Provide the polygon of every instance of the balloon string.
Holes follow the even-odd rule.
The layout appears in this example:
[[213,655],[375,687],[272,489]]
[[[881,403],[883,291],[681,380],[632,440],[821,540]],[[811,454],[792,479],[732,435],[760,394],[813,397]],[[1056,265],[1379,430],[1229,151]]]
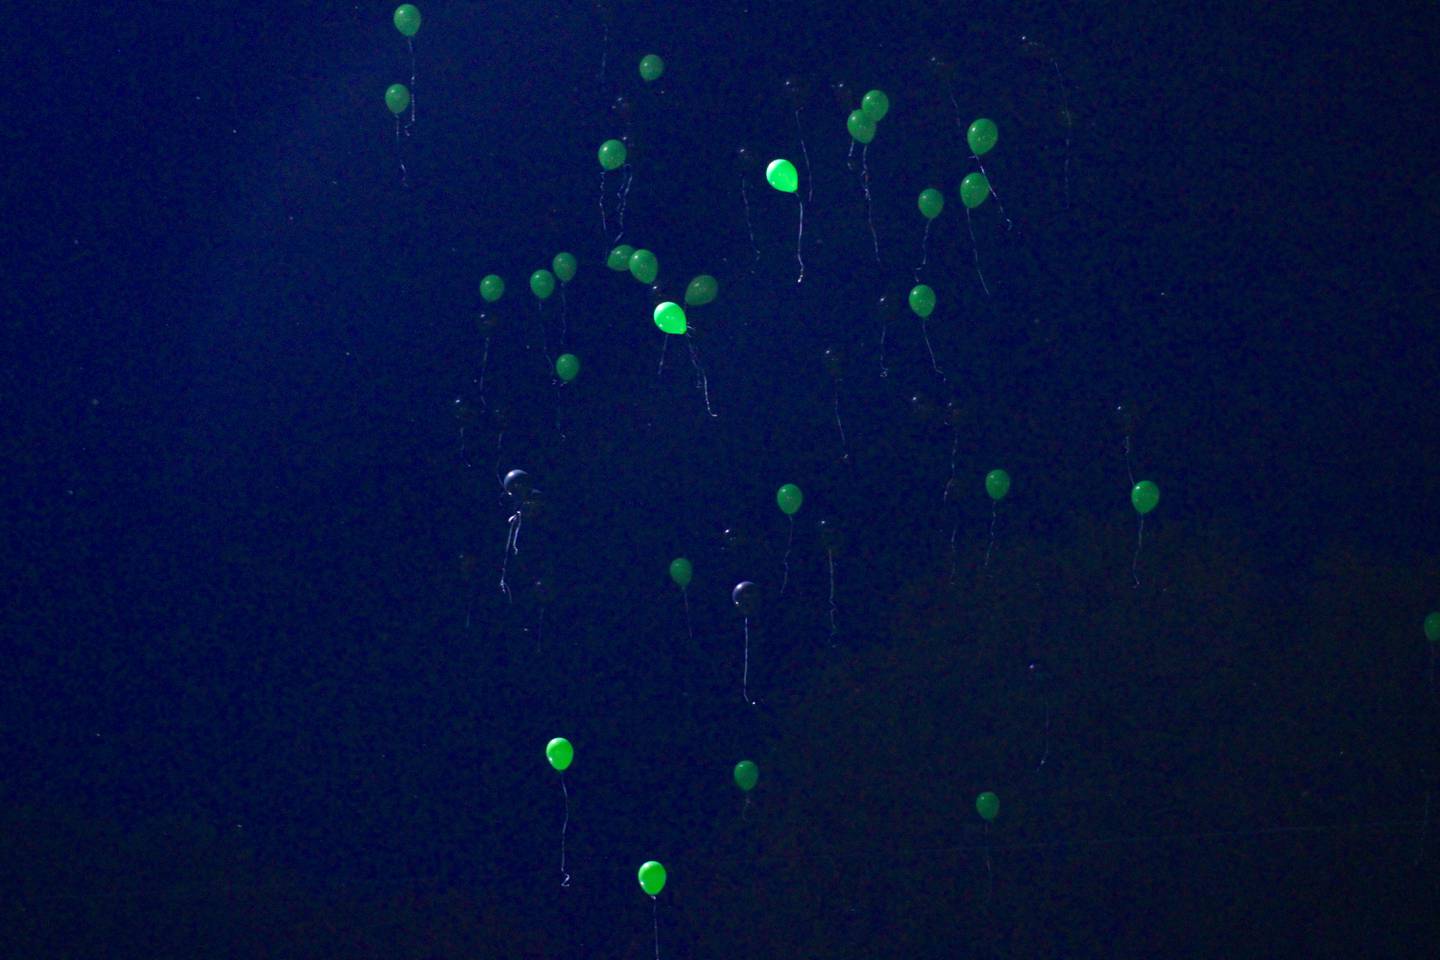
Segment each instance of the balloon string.
[[568,828],[569,811],[568,802],[568,790],[565,783],[563,771],[562,770],[560,780],[564,802],[564,819],[562,823],[560,868],[562,876],[561,884],[562,888],[568,888],[571,881],[571,876],[566,869],[566,832]]
[[782,562],[783,568],[780,592],[781,597],[785,594],[789,573],[789,561],[791,550],[793,544],[794,526],[793,514],[788,514],[789,526],[789,532],[787,538],[787,543]]
[[1134,587],[1138,588],[1140,584],[1138,576],[1138,560],[1143,542],[1144,515],[1140,514],[1138,523],[1136,548],[1132,560],[1132,576],[1134,583]]
[[654,946],[655,960],[659,960],[660,956],[658,936],[658,899],[652,895],[652,908],[654,928]]
[[840,411],[840,401],[837,385],[833,399],[834,417],[842,448],[842,460],[849,461],[848,444],[844,429]]
[[966,210],[967,227],[972,244],[972,251],[975,267],[984,292],[989,297],[990,292],[984,278],[981,270],[978,252],[978,246],[975,239],[973,224],[968,206]]
[[687,329],[686,335],[686,342],[692,362],[692,366],[697,376],[697,386],[702,392],[707,413],[712,418],[718,418],[718,414],[713,409],[708,388],[708,377],[698,359],[698,350]]
[[933,371],[943,380],[948,380],[945,374],[938,366],[933,348],[928,335],[928,327],[926,318],[922,318],[921,322],[922,332],[922,337],[927,348]]
[[928,265],[928,243],[933,223],[932,219],[926,218],[925,227],[922,242],[922,260],[920,264],[915,267],[913,272],[916,282],[920,282],[922,270]]
[[745,215],[747,230],[753,253],[751,267],[752,273],[755,264],[760,260],[760,252],[755,236],[748,195],[748,182],[742,175],[741,180],[742,201]]
[[995,541],[995,533],[998,520],[998,501],[992,501],[992,521],[990,527],[990,535],[985,556],[984,567],[988,570],[992,551]]
[[797,261],[799,265],[799,272],[796,282],[798,284],[803,282],[805,269],[803,259],[801,254],[803,239],[804,217],[804,201],[800,199],[797,192],[797,200],[799,204],[799,224],[797,236]]
[[798,141],[800,145],[805,166],[807,185],[807,200],[813,201],[813,179],[811,175],[810,159],[804,138],[800,120],[800,111],[797,106],[794,113]]
[[749,705],[756,706],[756,702],[749,697],[748,692],[748,673],[749,651],[749,632],[748,615],[744,619],[744,647],[742,677],[742,696]]
[[878,246],[878,237],[873,219],[872,200],[868,167],[868,154],[869,144],[866,144],[862,151],[862,162],[861,171],[862,187],[866,205],[867,221],[872,238],[872,243],[877,267],[883,267]]

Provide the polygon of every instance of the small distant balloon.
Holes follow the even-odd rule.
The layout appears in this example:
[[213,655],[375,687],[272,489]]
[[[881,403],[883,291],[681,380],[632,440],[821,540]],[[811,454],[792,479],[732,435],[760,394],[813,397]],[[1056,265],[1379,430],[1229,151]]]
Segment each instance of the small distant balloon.
[[1440,611],[1435,611],[1427,614],[1423,622],[1423,628],[1426,638],[1433,644],[1440,643]]
[[919,194],[917,203],[920,211],[927,220],[934,220],[942,212],[944,204],[944,196],[940,190],[933,188],[927,188]]
[[969,209],[973,209],[983,204],[990,194],[990,188],[988,180],[984,174],[977,172],[968,173],[962,180],[959,189],[959,194],[963,204]]
[[885,118],[890,108],[890,102],[888,96],[884,91],[877,89],[872,89],[863,96],[860,109],[872,122],[878,123]]
[[781,510],[787,515],[794,515],[800,508],[803,502],[803,494],[800,488],[792,483],[786,483],[779,488],[776,495],[777,503]]
[[714,276],[703,274],[691,280],[685,292],[684,299],[687,306],[700,306],[708,304],[714,301],[718,293],[718,282]]
[[1011,484],[1011,479],[1007,471],[1000,469],[994,469],[985,476],[985,490],[992,500],[999,501],[1007,495]]
[[1160,496],[1159,488],[1154,482],[1147,480],[1141,480],[1134,485],[1131,492],[1131,498],[1132,504],[1137,513],[1144,515],[1149,513],[1157,506]]
[[571,353],[567,353],[559,356],[556,360],[555,365],[556,373],[560,380],[568,383],[574,380],[580,369],[580,362],[577,356]]
[[877,131],[877,127],[875,121],[861,110],[854,110],[849,115],[846,122],[847,130],[854,141],[864,144],[868,144],[873,141]]
[[527,472],[521,469],[513,469],[506,474],[503,481],[503,488],[507,494],[521,500],[527,499],[533,490],[533,483]]
[[998,129],[995,123],[987,118],[979,118],[972,123],[967,130],[967,144],[976,156],[982,156],[990,151],[995,146],[998,139]]
[[985,791],[978,795],[975,803],[977,811],[982,818],[988,822],[993,820],[997,817],[999,809],[999,800],[996,794],[990,791]]
[[548,298],[553,294],[556,282],[555,277],[549,270],[540,269],[533,272],[530,278],[530,288],[537,299],[544,300]]
[[793,163],[786,159],[780,158],[771,161],[766,170],[766,180],[773,188],[782,192],[795,193],[798,188],[798,173]]
[[624,143],[617,139],[611,139],[603,142],[598,151],[598,160],[603,169],[607,171],[617,170],[625,164],[627,156],[627,149]]
[[630,256],[628,266],[629,272],[642,283],[649,284],[653,283],[658,273],[658,260],[652,252],[646,249],[636,249]]
[[415,5],[407,3],[399,6],[394,10],[393,21],[396,28],[400,33],[408,38],[415,36],[421,26],[421,13]]
[[684,557],[677,557],[669,564],[669,574],[673,582],[683,590],[687,589],[693,578],[693,566],[690,560]]
[[546,756],[553,769],[563,773],[572,763],[574,754],[573,746],[566,738],[556,737],[549,741],[545,750]]
[[732,592],[732,602],[740,614],[747,617],[752,615],[758,610],[759,594],[759,589],[753,582],[743,581],[735,586]]
[[482,299],[488,303],[492,303],[499,300],[503,294],[505,289],[504,281],[498,274],[488,274],[480,280],[479,289]]
[[755,787],[758,781],[758,767],[754,762],[747,760],[741,760],[734,768],[733,774],[735,782],[740,789],[747,793]]
[[653,897],[658,895],[663,889],[666,883],[667,875],[664,866],[657,861],[647,861],[640,866],[637,874],[639,883],[644,892]]
[[665,67],[664,59],[655,54],[647,54],[640,60],[638,69],[641,77],[647,83],[652,83],[663,75]]
[[928,318],[934,311],[936,304],[936,296],[934,290],[927,284],[918,284],[909,291],[908,302],[911,309],[916,315],[923,319]]
[[384,97],[386,105],[390,112],[398,117],[408,108],[411,100],[410,92],[407,86],[401,83],[396,83],[391,85],[386,89]]
[[607,256],[606,264],[609,269],[618,272],[627,272],[629,268],[629,260],[634,251],[633,245],[621,244],[613,248]]
[[562,283],[567,283],[575,276],[578,264],[576,258],[568,252],[562,252],[556,254],[552,261],[552,268],[554,273]]

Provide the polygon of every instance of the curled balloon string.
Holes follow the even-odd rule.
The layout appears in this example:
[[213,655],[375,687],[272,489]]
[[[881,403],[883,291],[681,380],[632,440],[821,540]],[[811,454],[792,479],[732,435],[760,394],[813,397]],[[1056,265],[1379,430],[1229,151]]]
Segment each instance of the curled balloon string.
[[515,512],[509,519],[509,524],[499,584],[501,591],[507,596],[507,602],[513,602],[513,597],[507,581],[508,560],[512,553],[518,555],[518,540],[522,519],[522,512],[518,507]]
[[698,351],[688,330],[685,335],[686,343],[696,377],[696,387],[701,390],[707,414],[712,418],[719,418],[713,408],[708,388],[708,377],[700,363],[698,356]]
[[789,568],[789,560],[793,543],[794,529],[794,521],[793,514],[788,514],[787,517],[789,521],[789,530],[786,547],[782,560],[782,582],[779,593],[782,597],[785,593],[788,582]]
[[571,876],[566,869],[566,833],[568,826],[569,813],[568,800],[568,790],[565,783],[563,771],[560,776],[560,781],[564,803],[564,819],[562,823],[561,842],[560,868],[562,876],[561,884],[562,888],[568,888],[571,881]]
[[878,237],[873,219],[872,198],[868,165],[868,155],[869,145],[867,142],[862,149],[861,174],[862,188],[866,204],[867,222],[872,238],[875,259],[877,266],[883,269],[878,242]]
[[995,540],[995,534],[998,521],[998,500],[992,500],[992,519],[990,527],[990,533],[984,563],[984,567],[988,570],[991,556]]
[[742,676],[742,696],[747,703],[752,706],[759,705],[748,695],[748,670],[750,633],[749,632],[749,618],[747,615],[744,619],[744,646]]
[[798,284],[803,283],[805,268],[802,253],[804,218],[804,202],[799,196],[797,191],[796,196],[799,207],[799,224],[797,236],[797,261],[799,265],[799,272],[796,282]]
[[833,398],[834,420],[840,439],[842,450],[842,461],[848,463],[850,458],[848,450],[848,444],[841,416],[840,407],[840,401],[837,385]]

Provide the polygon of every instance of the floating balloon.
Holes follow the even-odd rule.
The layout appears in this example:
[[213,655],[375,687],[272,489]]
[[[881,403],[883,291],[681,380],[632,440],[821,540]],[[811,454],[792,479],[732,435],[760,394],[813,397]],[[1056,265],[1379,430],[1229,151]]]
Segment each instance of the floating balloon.
[[573,746],[568,740],[562,737],[557,737],[549,741],[545,749],[546,756],[553,769],[563,773],[572,763],[574,754]]
[[640,866],[637,874],[639,883],[644,892],[653,897],[658,895],[664,888],[667,878],[666,870],[662,864],[656,861],[647,861]]
[[700,275],[691,280],[684,295],[685,304],[691,306],[701,306],[713,302],[718,293],[718,281],[712,275]]
[[480,282],[479,289],[482,299],[489,304],[499,300],[503,294],[505,289],[504,281],[498,274],[488,274]]
[[786,483],[779,488],[776,495],[777,503],[782,511],[787,515],[793,516],[799,509],[803,501],[803,494],[800,488],[792,483]]
[[552,261],[552,268],[554,273],[562,283],[567,283],[575,276],[578,264],[576,258],[568,252],[562,252],[555,255]]
[[1440,643],[1440,610],[1426,615],[1423,622],[1423,628],[1426,638],[1432,643]]
[[885,118],[890,108],[890,102],[888,97],[882,90],[872,89],[863,96],[860,109],[863,114],[874,123],[878,123]]
[[732,589],[732,601],[738,612],[743,616],[748,617],[754,615],[758,609],[759,597],[759,589],[752,581],[742,581]]
[[967,144],[977,157],[982,156],[990,151],[996,144],[998,137],[998,130],[994,122],[986,118],[980,118],[971,123],[967,131]]
[[983,204],[990,194],[990,189],[988,180],[984,174],[977,172],[968,173],[962,180],[959,189],[959,194],[963,204],[969,209],[974,209]]
[[934,290],[926,284],[918,284],[911,289],[908,296],[908,302],[911,309],[915,314],[923,319],[927,318],[932,314],[936,304],[936,296]]
[[766,180],[774,188],[782,192],[795,193],[798,188],[798,174],[793,164],[788,160],[782,158],[770,161],[766,169]]
[[653,54],[647,54],[640,60],[638,69],[641,77],[647,83],[652,83],[664,74],[665,64],[660,56]]
[[408,38],[416,36],[421,24],[421,13],[415,5],[407,3],[399,6],[394,10],[393,21],[396,28],[400,33]]
[[868,144],[872,142],[877,132],[877,127],[874,121],[859,110],[854,110],[848,115],[846,123],[847,131],[855,142],[863,144]]
[[540,269],[533,272],[529,281],[532,292],[538,299],[545,300],[553,294],[555,287],[555,277],[549,270]]
[[555,363],[556,373],[560,380],[568,383],[574,380],[580,369],[580,362],[577,356],[571,353],[559,355]]
[[519,469],[513,469],[504,476],[503,487],[506,493],[515,498],[523,501],[528,498],[533,491],[533,482],[526,471]]
[[1143,480],[1134,485],[1131,492],[1131,500],[1135,510],[1142,516],[1152,511],[1159,502],[1160,493],[1157,485],[1151,481]]
[[975,803],[977,811],[982,818],[988,822],[994,820],[998,814],[999,808],[999,801],[997,795],[989,790],[978,794]]
[[734,768],[733,775],[735,782],[740,789],[747,793],[755,787],[758,780],[758,768],[754,762],[747,760],[741,760]]
[[682,335],[686,333],[687,327],[685,312],[678,304],[666,301],[655,307],[653,317],[655,323],[663,332],[673,335]]
[[391,85],[386,89],[384,97],[386,105],[392,114],[398,117],[407,109],[411,101],[410,91],[404,84],[396,83]]
[[612,248],[607,257],[606,264],[609,269],[618,272],[627,272],[629,268],[629,260],[634,251],[634,247],[625,243]]
[[934,188],[927,188],[919,194],[917,203],[920,211],[927,220],[933,220],[941,214],[944,204],[943,192]]
[[627,157],[626,145],[616,138],[604,141],[598,151],[598,160],[603,169],[607,171],[617,170],[625,164]]
[[985,490],[992,500],[999,501],[1007,495],[1011,484],[1011,478],[1004,469],[996,469],[989,472],[985,478]]
[[630,256],[628,266],[629,272],[639,281],[646,284],[653,283],[658,273],[658,260],[652,252],[646,249],[636,249]]
[[683,590],[687,589],[693,579],[693,566],[690,560],[684,557],[678,557],[669,564],[669,574],[672,580]]

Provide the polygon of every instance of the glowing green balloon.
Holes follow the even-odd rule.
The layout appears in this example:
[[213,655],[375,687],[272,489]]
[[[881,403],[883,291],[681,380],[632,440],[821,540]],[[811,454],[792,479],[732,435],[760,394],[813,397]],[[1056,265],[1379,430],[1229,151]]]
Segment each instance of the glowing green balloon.
[[648,861],[641,865],[638,871],[638,878],[640,886],[645,893],[653,897],[657,895],[663,890],[667,878],[666,871],[662,864],[656,861]]
[[766,171],[766,180],[773,188],[782,192],[793,193],[798,190],[798,173],[792,162],[782,158],[770,161]]
[[392,114],[399,116],[408,108],[411,98],[409,90],[404,84],[396,83],[387,88],[384,97],[386,105]]
[[684,557],[679,557],[671,561],[669,568],[669,574],[672,580],[683,590],[687,589],[693,578],[693,567],[691,561]]
[[480,282],[479,288],[482,298],[488,303],[492,303],[500,299],[504,292],[505,286],[503,279],[497,274],[488,274]]
[[624,143],[617,139],[610,139],[602,143],[598,151],[599,162],[603,169],[607,171],[617,170],[625,164],[627,156],[627,149]]
[[917,203],[920,211],[927,220],[932,220],[939,216],[943,209],[944,203],[943,193],[939,190],[934,188],[928,188],[920,192]]
[[1151,481],[1143,480],[1134,485],[1131,492],[1131,498],[1132,504],[1137,512],[1142,515],[1147,514],[1153,510],[1159,502],[1160,492],[1157,485]]
[[779,488],[776,495],[777,503],[784,514],[793,516],[801,507],[803,500],[803,494],[800,488],[792,483],[786,483]]
[[877,131],[876,123],[859,109],[850,113],[847,119],[847,130],[854,140],[862,144],[868,144],[873,141]]
[[1008,493],[1011,483],[1011,478],[1004,469],[996,469],[989,472],[985,478],[985,488],[987,493],[993,500],[998,501],[1004,498]]
[[967,130],[967,143],[976,157],[982,156],[991,150],[996,144],[998,137],[998,130],[995,123],[987,118],[981,118],[974,121]]
[[959,189],[959,194],[963,204],[969,209],[973,209],[981,205],[988,197],[990,193],[990,187],[987,179],[984,174],[977,172],[972,172],[962,179]]
[[421,13],[415,5],[407,3],[399,6],[394,10],[393,21],[396,28],[401,34],[407,37],[415,36],[421,24]]
[[887,95],[880,89],[872,89],[863,96],[860,109],[872,122],[877,123],[884,119],[890,108],[890,102]]
[[680,305],[667,301],[656,306],[653,315],[654,322],[665,334],[678,335],[683,335],[687,330],[686,317],[683,309]]
[[708,304],[714,301],[718,293],[718,281],[712,275],[699,275],[692,280],[687,287],[684,297],[686,304],[690,306],[699,306]]
[[1440,643],[1440,610],[1426,615],[1423,622],[1423,627],[1425,635],[1431,643]]
[[573,255],[567,252],[562,252],[555,255],[552,261],[552,268],[555,274],[562,283],[568,283],[575,275],[577,268],[577,260]]
[[664,73],[665,63],[660,56],[653,54],[648,54],[641,58],[639,65],[639,74],[646,83],[654,82]]
[[975,804],[977,811],[982,818],[987,821],[993,821],[999,813],[999,801],[997,795],[989,790],[978,794]]
[[531,290],[538,299],[544,300],[553,294],[555,286],[555,277],[549,270],[540,269],[531,274],[530,281]]
[[574,752],[572,744],[566,739],[562,737],[552,738],[547,745],[545,751],[548,761],[555,770],[563,772],[570,766],[573,760]]
[[607,256],[606,266],[616,272],[628,272],[630,258],[634,251],[633,246],[626,244],[622,244],[613,248]]
[[563,381],[567,383],[574,380],[580,369],[580,363],[577,356],[569,353],[558,356],[555,365],[557,376]]
[[747,792],[753,789],[758,781],[758,767],[752,761],[743,760],[736,764],[733,773],[734,779],[737,785],[742,791]]
[[658,273],[658,260],[651,251],[644,249],[637,249],[630,256],[628,266],[629,272],[639,281],[646,284],[653,283]]
[[908,294],[908,303],[913,312],[922,319],[927,318],[932,314],[936,304],[936,296],[934,290],[926,284],[916,284]]

